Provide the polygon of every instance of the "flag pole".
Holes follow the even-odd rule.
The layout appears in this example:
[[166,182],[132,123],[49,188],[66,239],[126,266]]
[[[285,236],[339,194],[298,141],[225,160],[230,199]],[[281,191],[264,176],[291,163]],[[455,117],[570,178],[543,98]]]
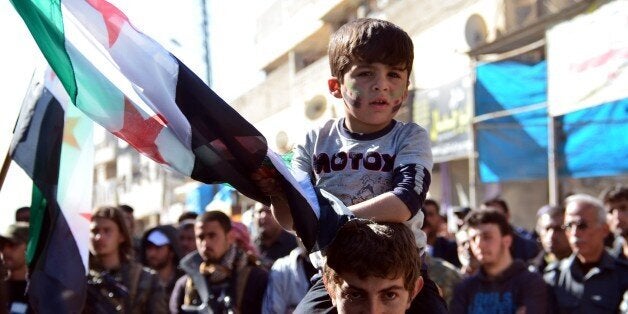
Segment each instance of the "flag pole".
[[2,167],[0,171],[0,192],[2,189],[2,187],[6,177],[9,168],[11,164],[11,157],[9,151],[7,151]]

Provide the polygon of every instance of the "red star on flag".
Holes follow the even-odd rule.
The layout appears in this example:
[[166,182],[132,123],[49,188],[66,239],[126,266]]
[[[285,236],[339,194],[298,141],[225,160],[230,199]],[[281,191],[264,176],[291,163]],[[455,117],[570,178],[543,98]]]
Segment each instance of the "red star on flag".
[[146,119],[140,113],[130,101],[125,96],[124,120],[122,129],[112,133],[124,140],[140,152],[146,155],[155,161],[161,164],[168,164],[161,155],[158,148],[155,143],[156,138],[167,123],[164,118],[159,115],[152,116]]
[[108,32],[109,44],[109,48],[113,45],[117,39],[122,28],[125,23],[129,23],[127,16],[115,6],[104,0],[87,0],[88,3],[103,15],[103,18]]

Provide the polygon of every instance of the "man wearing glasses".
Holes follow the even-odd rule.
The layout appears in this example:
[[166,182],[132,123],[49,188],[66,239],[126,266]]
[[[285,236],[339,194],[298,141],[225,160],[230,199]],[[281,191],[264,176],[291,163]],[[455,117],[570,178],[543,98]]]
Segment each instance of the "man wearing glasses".
[[565,218],[563,227],[573,251],[572,255],[553,267],[548,267],[543,278],[553,289],[554,313],[613,313],[622,312],[628,304],[628,264],[614,258],[607,253],[604,247],[604,240],[610,231],[606,221],[606,211],[600,200],[585,194],[578,194],[568,197],[565,201]]

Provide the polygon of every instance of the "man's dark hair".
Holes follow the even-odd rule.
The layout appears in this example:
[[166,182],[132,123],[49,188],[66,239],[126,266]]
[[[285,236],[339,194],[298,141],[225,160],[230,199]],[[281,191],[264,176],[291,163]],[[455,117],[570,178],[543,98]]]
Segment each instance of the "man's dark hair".
[[340,283],[342,275],[349,273],[354,274],[361,278],[373,277],[386,278],[403,278],[405,289],[411,292],[414,288],[415,283],[420,275],[421,260],[412,231],[402,223],[378,223],[364,219],[353,219],[340,228],[335,238],[326,250],[326,263],[324,273],[328,282]]
[[119,246],[120,261],[125,262],[132,261],[134,253],[132,241],[130,232],[125,221],[124,214],[122,210],[118,207],[110,206],[102,206],[95,209],[92,214],[92,221],[98,218],[103,218],[108,219],[112,221],[117,225],[122,236],[124,240]]
[[621,201],[628,200],[628,187],[618,184],[608,188],[603,191],[601,195],[602,200],[605,205],[613,202],[617,202]]
[[498,206],[503,210],[505,214],[509,214],[510,211],[506,201],[504,199],[497,197],[483,201],[483,205],[487,207],[493,207]]
[[226,214],[220,211],[207,211],[197,218],[197,222],[204,223],[212,222],[213,221],[217,221],[225,232],[226,233],[230,231],[232,227],[231,220]]
[[412,41],[408,34],[396,25],[387,21],[369,18],[361,18],[344,24],[331,36],[328,53],[331,71],[332,76],[336,77],[342,84],[344,74],[348,71],[353,64],[361,62],[369,63],[373,63],[377,62],[391,66],[403,65],[409,75],[412,69],[414,54],[414,50]]
[[485,210],[481,210],[473,211],[469,213],[465,220],[465,224],[469,227],[477,227],[482,224],[493,224],[497,225],[499,229],[502,236],[510,235],[514,234],[511,226],[503,215],[496,210],[492,209],[487,209]]
[[119,208],[126,213],[132,215],[134,212],[134,208],[129,205],[125,204],[122,204],[118,205],[118,209]]
[[16,222],[20,221],[29,222],[28,220],[23,220],[21,219],[21,215],[24,213],[30,213],[30,207],[26,206],[18,208],[15,212],[15,220]]
[[198,216],[199,215],[195,212],[191,211],[187,211],[178,216],[178,223],[180,223],[184,221],[185,220],[196,220]]
[[565,214],[565,210],[562,206],[551,205],[547,204],[549,205],[545,205],[538,210],[537,214],[537,218],[538,218],[544,215],[549,215],[549,217],[553,218],[566,215]]
[[427,206],[425,205],[430,205],[435,207],[438,213],[439,212],[440,214],[440,205],[434,199],[428,198],[423,202],[423,207]]

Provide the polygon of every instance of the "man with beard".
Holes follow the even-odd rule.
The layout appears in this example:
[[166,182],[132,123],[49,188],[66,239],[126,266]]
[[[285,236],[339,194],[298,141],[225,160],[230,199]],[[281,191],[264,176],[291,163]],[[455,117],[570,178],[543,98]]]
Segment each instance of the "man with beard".
[[[28,305],[28,297],[26,294],[27,281],[26,280],[27,274],[26,253],[26,246],[28,241],[29,231],[29,224],[24,222],[17,222],[6,229],[0,236],[0,247],[4,260],[4,265],[8,272],[8,278],[5,283],[6,287],[8,306],[9,313],[28,313],[32,312]],[[5,278],[0,278],[1,281]]]
[[606,221],[606,211],[601,201],[594,197],[584,194],[575,194],[565,199],[565,218],[563,228],[567,235],[573,254],[552,268],[548,267],[544,275],[545,280],[552,288],[555,307],[553,313],[626,313],[628,300],[628,264],[611,256],[604,248],[604,240],[610,231]]
[[269,207],[259,202],[255,204],[253,216],[257,229],[257,236],[254,243],[260,254],[260,258],[263,265],[266,269],[270,269],[273,263],[279,258],[289,255],[291,251],[297,247],[296,237],[285,230],[281,226],[273,216]]
[[523,261],[514,259],[509,251],[512,243],[512,228],[503,215],[494,210],[481,210],[470,213],[466,220],[471,249],[481,266],[477,273],[463,280],[455,289],[449,313],[513,313],[517,312],[534,313],[547,313],[548,308],[547,295],[547,288],[539,274],[528,271]]
[[208,211],[198,218],[195,225],[197,252],[188,255],[182,259],[180,265],[186,274],[177,281],[170,300],[170,307],[171,313],[188,313],[201,312],[224,313],[261,313],[262,302],[268,279],[268,273],[258,265],[256,259],[242,250],[234,243],[234,239],[231,229],[231,220],[227,215],[219,211]]
[[536,228],[537,233],[543,249],[535,258],[531,260],[530,265],[538,272],[542,274],[545,268],[550,264],[557,263],[561,260],[571,255],[572,252],[566,235],[562,227],[564,219],[564,209],[557,206],[546,205],[539,209]]
[[624,186],[618,185],[604,191],[602,198],[605,207],[607,211],[607,218],[612,236],[613,241],[610,246],[610,252],[612,256],[622,260],[627,261],[628,257],[628,188]]
[[166,302],[167,304],[177,279],[184,275],[184,272],[178,268],[179,262],[181,258],[181,252],[177,237],[177,230],[173,226],[167,225],[161,225],[148,230],[144,234],[141,240],[141,254],[140,259],[141,263],[157,272],[160,279],[166,290]]
[[178,240],[180,247],[182,251],[181,257],[185,256],[190,253],[196,250],[196,244],[195,239],[194,228],[195,220],[189,219],[178,222]]

